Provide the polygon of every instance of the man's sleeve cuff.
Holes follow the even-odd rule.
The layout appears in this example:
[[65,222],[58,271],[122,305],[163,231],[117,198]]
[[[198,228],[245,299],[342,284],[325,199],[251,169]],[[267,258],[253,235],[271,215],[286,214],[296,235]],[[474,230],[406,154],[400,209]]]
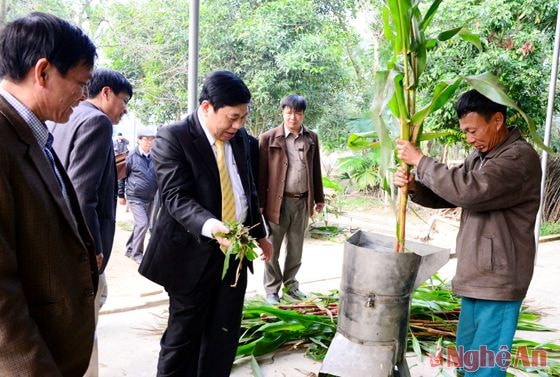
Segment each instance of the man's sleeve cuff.
[[202,235],[209,238],[213,238],[212,232],[211,231],[213,227],[216,223],[220,223],[222,222],[215,218],[211,218],[207,220],[203,225],[201,232]]

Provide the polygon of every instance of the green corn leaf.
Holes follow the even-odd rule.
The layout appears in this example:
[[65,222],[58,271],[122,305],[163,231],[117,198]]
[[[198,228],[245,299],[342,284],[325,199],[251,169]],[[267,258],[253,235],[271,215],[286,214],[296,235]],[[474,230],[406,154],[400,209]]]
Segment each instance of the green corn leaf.
[[395,51],[400,48],[395,45],[397,43],[397,39],[393,30],[391,27],[390,16],[390,11],[388,6],[384,5],[382,9],[383,27],[385,38],[390,42],[393,49],[393,51]]
[[252,355],[254,351],[255,346],[260,338],[258,338],[258,339],[246,344],[242,344],[238,345],[236,352],[236,357],[240,357],[250,355]]
[[323,176],[322,179],[323,187],[326,188],[332,189],[338,192],[342,192],[343,191],[343,187],[336,181],[326,176]]
[[422,351],[419,343],[417,338],[415,337],[413,333],[409,333],[411,334],[412,347],[418,358],[419,358],[420,362],[422,361]]
[[524,112],[521,109],[505,92],[502,86],[498,81],[497,77],[490,73],[488,72],[479,75],[467,76],[463,79],[470,84],[475,89],[493,101],[504,105],[517,111],[523,118],[527,124],[530,132],[532,141],[542,149],[550,153],[554,153],[549,147],[545,145],[543,141],[537,133],[535,124],[531,118]]
[[438,34],[437,39],[442,42],[450,39],[459,33],[463,28],[463,26],[461,26],[448,30],[447,30]]
[[223,268],[222,273],[222,281],[227,273],[227,271],[229,268],[230,257],[232,253],[232,247],[228,248],[225,255]]
[[418,8],[419,3],[412,7],[411,28],[411,51],[413,51],[415,55],[414,57],[415,61],[414,70],[412,71],[411,84],[410,88],[413,89],[417,87],[419,78],[425,70],[427,59],[427,51],[425,34],[421,26],[422,20],[422,16]]
[[436,47],[438,43],[438,40],[434,38],[428,38],[426,42],[426,49],[429,50],[430,50]]
[[445,105],[454,94],[461,83],[461,79],[460,78],[453,81],[449,81],[441,82],[436,85],[432,99],[428,105],[422,109],[417,112],[412,118],[412,124],[419,126],[422,124],[426,117],[439,109]]
[[394,25],[394,30],[395,34],[394,36],[395,44],[393,45],[395,53],[403,53],[409,50],[410,46],[410,41],[409,37],[410,31],[410,15],[408,11],[411,6],[410,0],[388,0],[387,2],[390,12],[391,19]]
[[474,45],[481,53],[483,49],[480,37],[480,36],[481,35],[472,33],[462,32],[463,33],[459,33],[459,37],[465,41],[470,43]]
[[282,331],[290,331],[295,332],[305,330],[306,326],[301,323],[287,323],[282,321],[280,322],[268,323],[263,325],[258,331],[266,331],[272,333]]
[[448,131],[432,132],[423,132],[419,137],[419,141],[424,141],[441,138],[449,136],[454,135],[454,134],[453,130],[446,130]]
[[271,337],[266,336],[259,340],[256,344],[253,351],[253,356],[258,356],[266,354],[271,352],[277,349],[291,339],[282,334],[279,334]]
[[[403,85],[404,74],[400,73],[393,77],[393,81],[395,90],[393,94],[394,100],[396,102],[398,110],[398,117],[401,119],[408,119],[409,115],[405,100],[405,93]],[[393,99],[390,100],[393,101]]]
[[353,150],[360,150],[372,148],[375,148],[379,146],[379,141],[370,141],[373,137],[377,138],[377,134],[373,131],[365,133],[352,133],[349,137],[347,143],[348,147]]
[[442,0],[434,0],[432,4],[430,6],[424,17],[424,18],[421,23],[421,27],[423,31],[426,31],[434,17],[440,4],[441,4]]

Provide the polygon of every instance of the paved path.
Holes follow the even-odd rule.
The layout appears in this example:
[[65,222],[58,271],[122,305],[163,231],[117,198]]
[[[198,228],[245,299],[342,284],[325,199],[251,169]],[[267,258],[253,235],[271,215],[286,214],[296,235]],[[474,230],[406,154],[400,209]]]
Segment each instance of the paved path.
[[[132,215],[119,206],[117,232],[113,253],[106,272],[109,286],[109,297],[100,317],[98,330],[100,346],[100,377],[132,376],[137,377],[151,377],[155,375],[155,367],[159,350],[159,332],[165,323],[166,296],[161,287],[141,277],[137,271],[137,264],[124,256],[124,246],[130,232]],[[302,266],[299,275],[302,290],[308,292],[322,292],[339,288],[342,260],[343,242],[306,239]],[[545,314],[542,321],[546,325],[560,329],[560,298],[556,291],[560,272],[560,241],[541,244],[539,251],[534,277],[526,302],[535,307],[541,308]],[[305,357],[299,352],[281,354],[259,362],[265,377],[291,377],[314,376],[320,369],[321,364]],[[389,210],[380,210],[380,216],[360,214],[349,217],[343,217],[338,220],[350,227],[378,231],[391,234],[394,228]],[[456,229],[451,222],[437,221],[432,243],[444,247],[453,247]],[[411,354],[408,359],[413,377],[432,377],[437,375],[437,370],[430,367],[426,358],[421,362]],[[263,263],[256,263],[254,275],[249,278],[247,295],[263,294],[262,285]],[[410,215],[408,229],[411,240],[426,234],[428,225]],[[558,342],[560,332],[547,333],[528,333],[518,334],[525,338]],[[236,366],[232,373],[233,377],[252,376],[249,365]],[[455,260],[451,261],[440,270],[440,275],[450,279],[454,274]]]

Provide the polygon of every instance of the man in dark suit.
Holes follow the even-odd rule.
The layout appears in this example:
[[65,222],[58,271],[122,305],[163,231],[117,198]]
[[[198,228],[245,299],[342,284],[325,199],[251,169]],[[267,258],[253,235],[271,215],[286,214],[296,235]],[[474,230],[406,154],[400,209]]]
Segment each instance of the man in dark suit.
[[47,129],[45,121],[67,122],[75,105],[84,98],[84,91],[91,74],[97,50],[92,42],[81,30],[65,21],[49,14],[35,12],[9,23],[0,34],[0,139],[3,143],[0,153],[0,376],[82,376],[87,368],[91,353],[94,334],[94,298],[98,279],[94,243],[89,233],[71,182],[51,146],[52,136]]
[[[99,286],[95,301],[95,310],[96,318],[107,297],[107,286],[104,273],[112,248],[115,231],[115,217],[117,198],[117,183],[115,159],[112,143],[113,125],[118,123],[127,111],[127,104],[132,95],[132,86],[121,73],[107,69],[96,69],[87,86],[88,99],[80,103],[74,110],[68,122],[63,124],[55,123],[49,126],[54,138],[53,146],[68,174],[76,191],[88,227],[95,241],[99,270]],[[97,376],[97,342],[95,342],[91,361],[86,376]]]
[[[199,99],[200,107],[183,121],[160,128],[151,154],[157,173],[162,202],[161,211],[140,269],[140,273],[155,282],[164,286],[170,298],[168,327],[162,337],[157,376],[198,376],[227,377],[230,372],[237,348],[244,296],[247,282],[247,270],[244,266],[236,286],[232,287],[238,262],[232,258],[228,272],[222,281],[221,277],[225,254],[219,248],[229,246],[229,241],[216,233],[229,231],[221,221],[230,212],[224,199],[232,194],[235,199],[235,220],[254,227],[250,233],[257,239],[263,253],[261,259],[270,259],[271,247],[265,237],[265,230],[261,221],[255,186],[250,174],[250,161],[247,134],[242,127],[248,115],[250,92],[241,79],[228,71],[215,71],[206,78]],[[230,187],[220,188],[226,181],[230,181]]]

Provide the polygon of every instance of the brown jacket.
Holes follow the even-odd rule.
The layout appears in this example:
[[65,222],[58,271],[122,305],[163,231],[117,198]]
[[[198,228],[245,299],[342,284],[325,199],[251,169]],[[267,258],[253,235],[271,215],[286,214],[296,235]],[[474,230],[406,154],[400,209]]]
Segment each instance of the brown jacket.
[[[280,211],[284,194],[285,183],[288,165],[288,159],[283,124],[260,135],[259,140],[259,165],[258,192],[259,202],[266,220],[278,224],[280,216]],[[324,197],[322,181],[319,145],[317,134],[303,127],[302,135],[305,141],[306,166],[308,179],[308,193],[307,204],[310,217],[314,212],[314,203],[324,203]]]
[[534,227],[540,200],[541,167],[538,154],[521,136],[518,130],[513,128],[505,141],[488,152],[485,156],[478,152],[469,155],[462,166],[452,169],[428,157],[423,157],[417,168],[417,189],[411,196],[413,201],[431,208],[462,207],[461,223],[456,243],[457,269],[453,282],[453,291],[458,295],[471,298],[507,301],[521,300],[525,297],[533,272],[535,249]]
[[97,272],[94,243],[87,229],[72,185],[60,162],[56,158],[58,167],[67,189],[73,212],[68,209],[50,165],[29,127],[0,95],[0,139],[2,143],[0,150],[0,376],[81,377],[87,368],[92,349],[94,330],[94,296],[97,285]]

